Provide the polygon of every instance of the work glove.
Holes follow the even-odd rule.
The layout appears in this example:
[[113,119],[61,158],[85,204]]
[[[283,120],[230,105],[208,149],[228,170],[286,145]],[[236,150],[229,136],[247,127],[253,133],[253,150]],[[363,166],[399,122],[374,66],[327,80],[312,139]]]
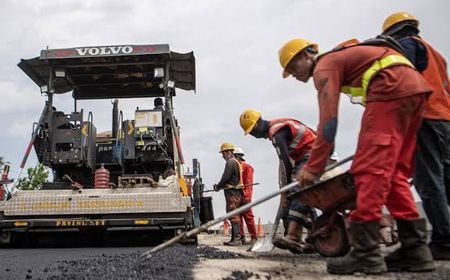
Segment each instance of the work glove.
[[313,173],[307,171],[303,169],[302,169],[298,175],[297,174],[297,179],[300,187],[305,187],[305,186],[313,184],[315,182],[317,175]]

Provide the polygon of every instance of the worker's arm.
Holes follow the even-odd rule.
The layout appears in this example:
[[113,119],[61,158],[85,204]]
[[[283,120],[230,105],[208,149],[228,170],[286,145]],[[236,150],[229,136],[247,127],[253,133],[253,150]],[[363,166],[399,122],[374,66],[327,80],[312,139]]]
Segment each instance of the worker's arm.
[[401,45],[405,49],[407,58],[411,61],[418,71],[421,72],[425,70],[427,68],[428,60],[426,49],[424,45],[419,41],[415,39],[412,37],[405,37],[398,40]]
[[341,82],[340,72],[336,70],[324,70],[314,73],[314,80],[317,91],[318,89],[319,119],[319,124],[317,134],[317,138],[314,142],[309,160],[303,168],[303,170],[312,174],[317,175],[322,173],[329,157],[333,151],[338,121],[338,108],[340,93],[340,86]]
[[292,135],[288,127],[286,126],[275,133],[272,139],[272,142],[276,150],[277,154],[279,158],[283,163],[285,168],[286,174],[287,177],[290,178],[293,169],[292,164],[290,160],[289,151],[288,140],[292,138]]
[[224,189],[226,184],[228,183],[231,177],[233,168],[234,168],[234,165],[237,164],[234,160],[227,160],[223,174],[221,179],[219,183],[216,184],[216,188],[219,189]]

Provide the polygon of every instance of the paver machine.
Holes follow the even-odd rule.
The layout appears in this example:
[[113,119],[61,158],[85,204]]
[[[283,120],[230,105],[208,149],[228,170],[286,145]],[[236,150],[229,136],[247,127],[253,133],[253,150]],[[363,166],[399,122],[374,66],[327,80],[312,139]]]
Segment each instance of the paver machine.
[[[185,173],[181,148],[178,123],[173,114],[173,101],[177,88],[187,91],[195,91],[195,58],[192,52],[180,54],[169,50],[169,44],[153,45],[121,45],[42,50],[39,57],[20,61],[18,65],[41,89],[41,93],[47,97],[41,117],[33,126],[32,138],[21,166],[22,168],[33,145],[39,162],[50,168],[53,174],[53,181],[44,183],[41,189],[30,191],[17,190],[4,201],[0,202],[0,243],[10,243],[17,239],[20,234],[34,232],[88,232],[133,231],[140,230],[156,235],[164,234],[173,235],[198,225],[206,217],[213,218],[213,213],[201,213],[201,211],[212,211],[211,200],[202,198],[203,188],[198,161],[193,159],[193,173]],[[113,99],[111,130],[98,133],[95,124],[95,112],[86,112],[78,108],[78,100]],[[53,96],[70,92],[74,100],[74,111],[69,113],[58,110]],[[119,107],[119,99],[132,98],[138,101],[133,119],[124,119]],[[154,103],[148,98],[155,98]]]

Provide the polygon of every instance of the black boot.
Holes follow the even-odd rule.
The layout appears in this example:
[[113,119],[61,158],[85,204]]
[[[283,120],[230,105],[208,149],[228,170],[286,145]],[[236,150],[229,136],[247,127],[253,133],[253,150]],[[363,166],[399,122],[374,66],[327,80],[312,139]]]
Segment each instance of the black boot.
[[397,220],[399,241],[401,242],[401,247],[386,257],[385,260],[387,267],[389,271],[409,271],[413,272],[430,271],[435,269],[434,261],[429,248],[426,242],[426,237],[427,233],[426,228],[426,223],[425,219],[417,219],[415,220]]
[[232,222],[231,234],[232,236],[230,241],[228,242],[224,242],[223,244],[227,246],[241,246],[242,244],[240,237],[240,225],[239,223],[233,224]]
[[434,260],[450,260],[450,245],[446,245],[436,244],[433,243],[428,245],[432,254]]
[[372,221],[370,222],[350,222],[350,228],[352,249],[346,256],[342,257],[329,259],[327,262],[327,271],[332,274],[352,274],[358,272],[362,272],[368,274],[378,274],[386,271],[386,266],[382,256],[379,244],[379,221]]

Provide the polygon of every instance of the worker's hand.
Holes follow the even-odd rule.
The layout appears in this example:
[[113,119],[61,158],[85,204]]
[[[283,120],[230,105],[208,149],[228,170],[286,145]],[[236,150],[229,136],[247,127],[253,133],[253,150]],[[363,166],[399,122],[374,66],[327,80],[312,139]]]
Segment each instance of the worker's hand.
[[214,183],[213,187],[214,191],[215,191],[217,192],[221,190],[219,188],[216,183],[215,185]]
[[313,184],[314,183],[317,176],[316,174],[309,172],[303,169],[302,169],[298,175],[297,174],[297,179],[299,183],[299,186],[302,187]]

